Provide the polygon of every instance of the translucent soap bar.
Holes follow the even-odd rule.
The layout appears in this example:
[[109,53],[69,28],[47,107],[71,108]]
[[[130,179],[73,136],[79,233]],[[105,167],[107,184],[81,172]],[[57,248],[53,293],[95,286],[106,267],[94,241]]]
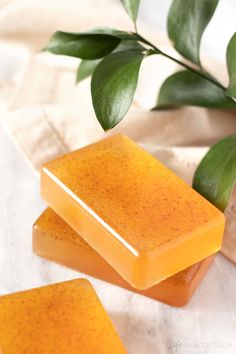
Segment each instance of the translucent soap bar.
[[165,279],[218,251],[221,246],[224,227],[224,215],[161,163],[127,137],[122,135],[117,135],[58,158],[45,164],[41,172],[41,189],[42,195],[49,205],[107,261],[129,284],[138,289],[147,289]]
[[114,353],[119,354],[127,353],[124,348],[110,320],[102,306],[91,284],[85,279],[75,280],[56,284],[0,297],[0,352],[3,354],[46,354],[89,354],[93,353],[106,354]]
[[210,256],[198,263],[182,271],[154,286],[146,290],[138,291],[130,286],[98,253],[94,250],[67,224],[50,208],[47,208],[34,224],[33,231],[33,250],[37,255],[75,269],[79,271],[122,287],[168,304],[174,306],[183,306],[189,301],[212,261],[214,256]]

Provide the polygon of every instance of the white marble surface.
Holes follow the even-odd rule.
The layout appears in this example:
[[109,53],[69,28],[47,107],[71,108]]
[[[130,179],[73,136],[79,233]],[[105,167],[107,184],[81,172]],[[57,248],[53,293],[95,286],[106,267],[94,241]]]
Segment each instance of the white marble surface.
[[[205,353],[232,354],[236,352],[236,267],[219,254],[209,271],[189,304],[183,308],[177,309],[94,279],[90,279],[119,333],[129,353],[134,354]],[[0,294],[5,294],[21,290],[74,278],[82,276],[81,274],[66,268],[43,260],[33,255],[31,248],[31,230],[33,222],[44,208],[44,204],[39,195],[39,181],[22,157],[2,127],[0,125],[0,194],[1,198],[0,209]]]

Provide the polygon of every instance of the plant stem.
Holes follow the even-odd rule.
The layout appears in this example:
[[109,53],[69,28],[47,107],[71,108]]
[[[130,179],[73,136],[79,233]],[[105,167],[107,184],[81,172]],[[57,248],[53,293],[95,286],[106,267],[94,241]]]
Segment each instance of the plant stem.
[[197,70],[185,63],[177,59],[162,51],[146,39],[140,35],[138,33],[138,36],[141,42],[150,46],[151,46],[155,53],[158,54],[162,55],[167,58],[175,62],[181,66],[185,68],[190,71],[191,71],[214,84],[215,85],[224,90],[226,90],[226,88],[220,83],[215,79],[212,77],[207,73],[203,71]]
[[186,64],[175,58],[174,58],[167,54],[161,51],[160,55],[161,54],[166,57],[180,65],[188,70],[189,70],[200,76],[214,84],[220,88],[224,90],[226,89],[223,85],[213,78],[206,73],[205,73],[202,71],[197,70],[190,66]]

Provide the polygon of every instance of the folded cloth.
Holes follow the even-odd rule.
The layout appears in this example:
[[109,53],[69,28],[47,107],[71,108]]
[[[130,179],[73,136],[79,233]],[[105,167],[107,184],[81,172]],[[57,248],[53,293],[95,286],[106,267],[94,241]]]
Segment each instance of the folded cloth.
[[[148,111],[155,103],[158,89],[165,78],[177,69],[176,65],[161,56],[152,56],[146,59],[142,65],[138,87],[133,104],[128,114],[118,126],[105,134],[96,119],[92,106],[90,94],[90,81],[87,79],[75,87],[75,73],[79,60],[72,58],[58,57],[45,53],[34,53],[44,46],[52,32],[58,29],[80,32],[90,28],[104,25],[130,30],[130,22],[117,2],[109,0],[102,1],[62,0],[55,6],[53,0],[45,2],[24,0],[0,1],[0,83],[1,87],[0,98],[1,120],[11,133],[13,138],[37,172],[43,162],[112,134],[123,133],[129,136],[167,165],[190,184],[197,165],[211,144],[224,137],[236,132],[236,112],[208,110],[202,108],[190,107],[167,111]],[[228,258],[236,262],[236,214],[228,211],[235,209],[236,201],[235,192],[226,213],[227,223],[223,252]],[[156,35],[141,23],[141,29],[143,33],[169,51],[168,43],[162,35]],[[211,65],[219,77],[225,80],[225,76],[219,65]]]

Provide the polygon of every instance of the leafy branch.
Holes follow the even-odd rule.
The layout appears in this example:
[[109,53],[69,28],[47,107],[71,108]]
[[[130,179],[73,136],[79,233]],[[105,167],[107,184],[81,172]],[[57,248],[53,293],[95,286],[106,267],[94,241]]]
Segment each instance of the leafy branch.
[[77,83],[92,75],[91,86],[92,101],[97,118],[104,130],[111,129],[121,121],[127,112],[133,100],[138,80],[139,70],[143,59],[151,55],[161,55],[183,67],[184,71],[179,72],[167,78],[161,87],[155,109],[165,109],[177,106],[192,105],[218,109],[231,109],[236,108],[236,103],[234,99],[236,95],[236,33],[230,40],[227,51],[227,61],[230,83],[228,87],[224,87],[219,81],[203,69],[200,59],[200,49],[201,39],[205,29],[213,15],[219,0],[173,0],[168,17],[168,31],[169,37],[174,47],[187,61],[181,61],[164,52],[137,32],[137,19],[140,0],[120,0],[134,24],[135,32],[120,31],[112,28],[99,28],[83,33],[67,33],[58,31],[51,38],[45,50],[55,54],[71,56],[82,59],[78,69],[76,79]]
[[[51,38],[45,49],[54,54],[71,56],[82,59],[77,71],[76,79],[77,83],[92,75],[91,86],[92,101],[97,118],[104,130],[108,130],[116,126],[123,118],[129,109],[135,93],[142,60],[151,55],[161,55],[175,62],[185,69],[172,75],[165,80],[160,89],[156,106],[152,109],[169,109],[177,106],[191,105],[217,109],[236,109],[236,34],[235,32],[229,42],[226,55],[229,78],[229,84],[227,88],[204,69],[200,59],[200,47],[203,34],[217,7],[219,0],[173,0],[169,11],[167,27],[170,40],[174,48],[185,60],[181,61],[164,52],[139,33],[137,29],[137,20],[140,0],[121,0],[125,10],[133,22],[135,31],[131,32],[122,31],[110,28],[99,28],[83,33],[68,33],[57,31]],[[236,137],[232,136],[223,140],[212,147],[197,169],[194,178],[193,187],[223,211],[226,206],[236,178]]]

